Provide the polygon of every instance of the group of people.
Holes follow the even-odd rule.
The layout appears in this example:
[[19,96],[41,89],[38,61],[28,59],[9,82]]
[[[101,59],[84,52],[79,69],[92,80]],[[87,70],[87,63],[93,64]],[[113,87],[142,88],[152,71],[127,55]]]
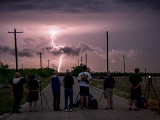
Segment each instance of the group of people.
[[[22,108],[20,106],[24,91],[24,86],[23,86],[27,81],[23,76],[22,78],[19,72],[17,72],[16,71],[15,76],[10,82],[11,88],[12,86],[12,90],[14,97],[14,102],[12,110],[11,114],[12,113],[20,113],[22,112],[18,109]],[[37,80],[35,79],[35,75],[32,75],[28,77],[28,96],[29,108],[30,112],[34,111],[36,112],[38,111],[37,102],[38,98],[39,100],[38,92],[39,84]],[[34,105],[32,105],[33,103],[34,101]]]
[[[88,108],[88,103],[89,87],[89,81],[93,79],[92,78],[89,72],[87,72],[87,68],[84,64],[84,66],[82,66],[83,72],[79,73],[78,77],[78,81],[80,89],[80,92],[79,93],[81,97],[80,99],[81,109],[83,109],[84,96],[85,96],[86,108],[87,110]],[[68,111],[72,112],[73,110],[73,90],[74,80],[72,76],[71,75],[69,70],[66,70],[66,74],[63,78],[64,94],[65,100],[64,98],[65,102],[65,106],[64,111]],[[63,111],[60,108],[60,88],[61,84],[59,79],[58,76],[58,71],[55,70],[51,80],[52,85],[53,99],[53,105],[54,111]],[[68,97],[70,101],[68,105]]]
[[[89,81],[92,80],[91,74],[87,71],[87,67],[85,65],[81,67],[83,71],[78,74],[78,80],[80,91],[79,90],[80,98],[80,103],[81,109],[84,109],[84,96],[85,98],[85,109],[89,109],[88,103],[89,87]],[[139,69],[137,67],[135,70],[135,74],[131,75],[129,79],[129,84],[131,88],[131,97],[129,110],[131,110],[138,111],[137,106],[137,98],[142,94],[141,89],[141,85],[142,79],[138,73],[139,73]],[[19,111],[21,99],[22,99],[23,91],[24,93],[23,85],[26,81],[27,80],[22,77],[21,77],[19,72],[16,72],[15,76],[16,77],[12,79],[10,83],[13,89],[14,97],[14,103],[12,111],[12,113],[19,113],[22,111]],[[66,70],[66,74],[63,78],[64,96],[65,103],[64,104],[64,110],[65,112],[69,111],[72,112],[73,110],[73,90],[74,80],[71,74],[70,70]],[[29,104],[29,109],[31,112],[33,111],[37,112],[38,110],[37,106],[38,94],[39,82],[35,79],[35,75],[31,75],[29,78],[28,82],[29,90],[28,100]],[[115,85],[115,80],[111,74],[110,75],[110,71],[107,71],[107,75],[104,79],[104,84],[103,82],[104,88],[104,97],[107,101],[107,110],[113,108],[113,89]],[[61,84],[58,76],[58,72],[56,69],[53,76],[52,74],[51,82],[53,97],[53,110],[56,111],[62,111],[60,108],[60,88]],[[70,102],[68,103],[68,97]],[[34,101],[34,105],[32,105],[33,103]]]

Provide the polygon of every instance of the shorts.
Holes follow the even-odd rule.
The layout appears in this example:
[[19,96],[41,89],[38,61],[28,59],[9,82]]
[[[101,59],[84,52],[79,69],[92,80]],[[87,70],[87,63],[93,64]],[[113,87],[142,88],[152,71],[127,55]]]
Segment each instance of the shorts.
[[113,95],[113,89],[111,88],[106,88],[104,92],[104,95],[105,99],[112,99]]
[[138,89],[136,90],[131,89],[131,97],[130,95],[131,100],[137,100],[140,95],[141,97],[141,90]]
[[80,95],[83,96],[88,96],[89,94],[89,87],[80,86]]

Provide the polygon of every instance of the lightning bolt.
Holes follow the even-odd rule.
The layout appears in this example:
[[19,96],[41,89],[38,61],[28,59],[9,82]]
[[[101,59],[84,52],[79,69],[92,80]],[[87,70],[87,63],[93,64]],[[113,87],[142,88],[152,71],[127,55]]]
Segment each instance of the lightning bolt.
[[58,73],[61,67],[62,61],[62,55],[61,53],[59,61],[58,71]]
[[[55,46],[54,41],[54,35],[52,33],[52,48],[57,47],[55,48],[60,48],[60,46],[56,44],[58,46]],[[60,56],[58,68],[58,73],[61,67],[62,61],[62,54],[60,54]],[[61,53],[63,52],[62,50]]]

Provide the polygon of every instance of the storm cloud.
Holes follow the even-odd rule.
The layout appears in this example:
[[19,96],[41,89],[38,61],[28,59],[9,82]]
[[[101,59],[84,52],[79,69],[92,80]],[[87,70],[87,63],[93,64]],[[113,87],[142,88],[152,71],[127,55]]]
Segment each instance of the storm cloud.
[[[33,53],[31,49],[21,49],[23,50],[18,50],[17,53],[19,57],[33,57]],[[6,54],[7,53],[13,56],[15,55],[15,49],[13,49],[7,46],[1,46],[0,44],[0,53],[2,54]]]

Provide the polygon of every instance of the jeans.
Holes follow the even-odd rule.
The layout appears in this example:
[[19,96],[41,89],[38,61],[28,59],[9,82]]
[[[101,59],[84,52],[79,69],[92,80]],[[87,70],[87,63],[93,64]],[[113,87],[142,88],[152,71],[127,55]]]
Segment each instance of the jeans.
[[65,88],[64,90],[65,104],[65,109],[68,109],[68,97],[70,100],[69,109],[73,109],[73,89],[71,88]]

